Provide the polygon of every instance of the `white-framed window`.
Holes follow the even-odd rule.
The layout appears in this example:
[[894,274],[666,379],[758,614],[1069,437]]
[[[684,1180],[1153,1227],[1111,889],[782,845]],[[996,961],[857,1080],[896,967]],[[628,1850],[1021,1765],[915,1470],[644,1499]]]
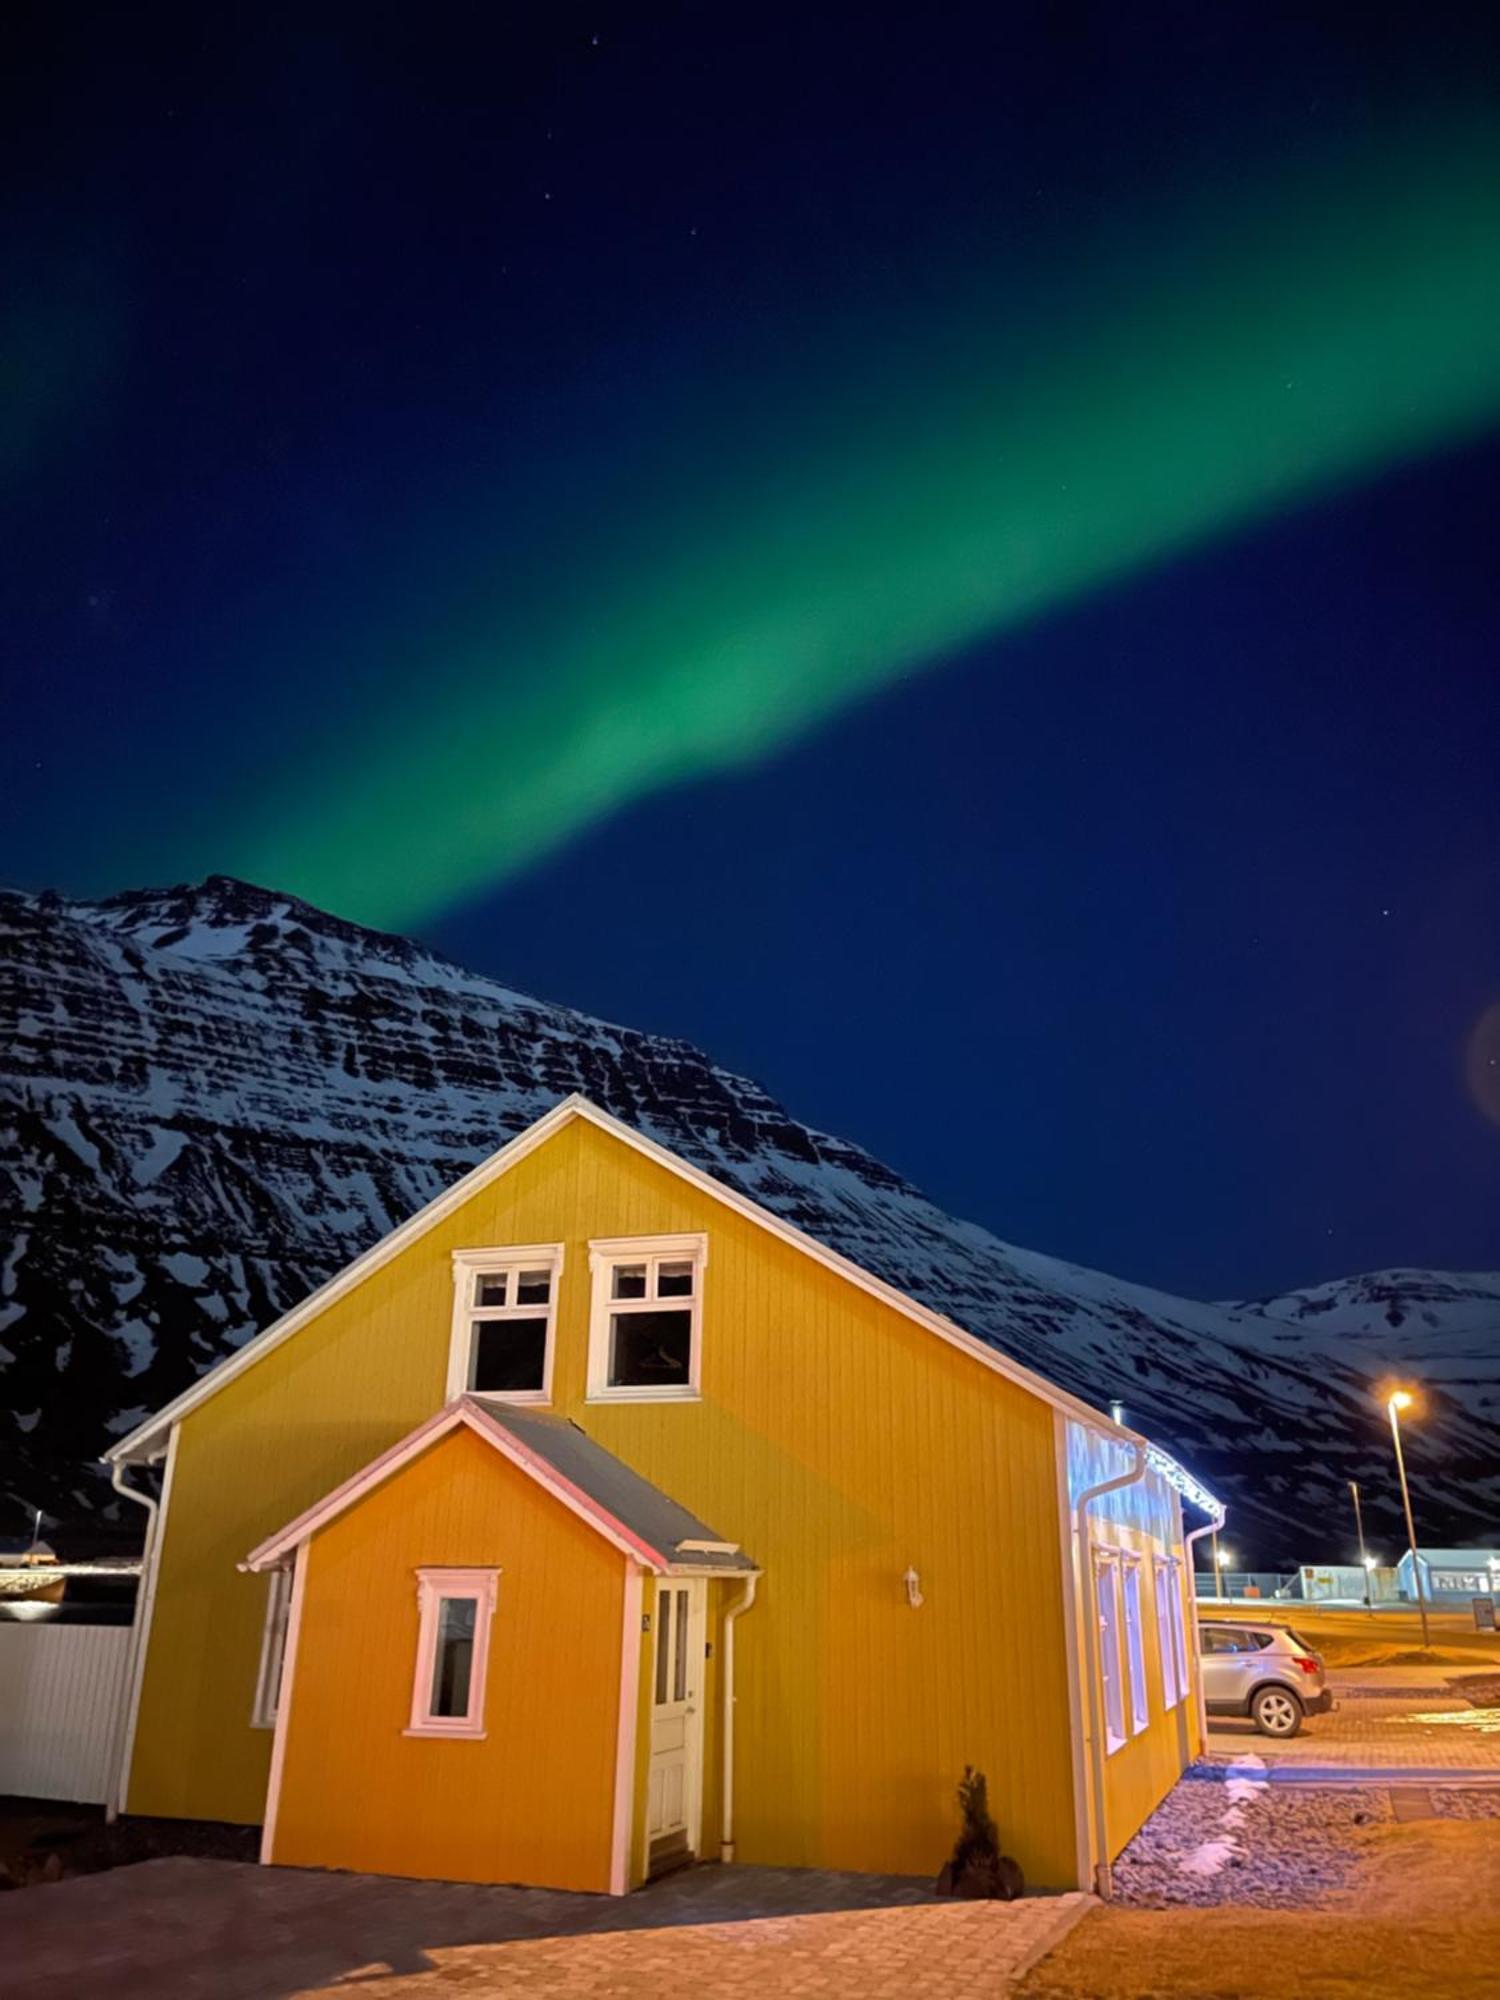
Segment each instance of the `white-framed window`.
[[448,1400],[469,1391],[516,1403],[547,1403],[551,1398],[558,1286],[563,1266],[562,1243],[454,1251],[454,1302],[447,1390]]
[[1099,1637],[1099,1657],[1107,1751],[1112,1752],[1123,1746],[1126,1738],[1122,1666],[1119,1561],[1115,1551],[1099,1549],[1094,1552],[1094,1568],[1096,1607]]
[[1174,1559],[1157,1557],[1154,1566],[1155,1599],[1159,1650],[1165,1702],[1167,1709],[1175,1707],[1188,1693],[1188,1679],[1180,1564]]
[[707,1237],[698,1234],[598,1240],[591,1243],[592,1300],[587,1391],[591,1399],[653,1401],[697,1398],[700,1388],[704,1278],[707,1261]]
[[477,1740],[485,1736],[484,1703],[491,1630],[500,1573],[498,1569],[424,1568],[417,1570],[418,1634],[410,1721],[405,1734]]
[[1138,1557],[1126,1555],[1121,1558],[1121,1574],[1123,1590],[1123,1630],[1129,1697],[1129,1717],[1132,1733],[1142,1732],[1150,1722],[1145,1665],[1141,1564]]
[[293,1577],[290,1567],[271,1569],[267,1575],[268,1592],[252,1715],[252,1727],[274,1728],[279,1705]]

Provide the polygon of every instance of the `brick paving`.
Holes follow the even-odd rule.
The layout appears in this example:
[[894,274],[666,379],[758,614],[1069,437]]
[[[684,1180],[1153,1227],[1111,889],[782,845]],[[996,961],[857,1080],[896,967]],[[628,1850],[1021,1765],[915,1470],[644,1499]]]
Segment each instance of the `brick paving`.
[[2,1987],[7,2000],[301,2000],[330,1993],[380,2000],[446,1993],[574,2000],[587,1996],[793,1996],[793,2000],[997,1999],[1091,1907],[1085,1895],[1028,1898],[1016,1904],[938,1902],[927,1884],[906,1879],[743,1867],[694,1869],[621,1899],[509,1888],[406,1881],[178,1857],[22,1891],[7,1899]]
[[1395,1693],[1383,1687],[1362,1687],[1339,1697],[1339,1705],[1331,1714],[1310,1718],[1299,1736],[1283,1743],[1258,1734],[1249,1720],[1210,1717],[1209,1754],[1215,1763],[1253,1752],[1274,1768],[1298,1766],[1491,1774],[1500,1780],[1500,1732],[1494,1712],[1476,1708],[1449,1689]]

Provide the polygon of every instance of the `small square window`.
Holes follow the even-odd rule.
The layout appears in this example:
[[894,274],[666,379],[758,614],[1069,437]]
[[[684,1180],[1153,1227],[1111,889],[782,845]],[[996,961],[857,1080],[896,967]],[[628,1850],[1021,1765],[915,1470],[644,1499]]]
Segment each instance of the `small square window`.
[[454,1252],[455,1298],[447,1390],[448,1399],[469,1392],[535,1404],[550,1401],[557,1287],[563,1259],[562,1244],[502,1250],[469,1250]]
[[704,1236],[619,1239],[591,1244],[594,1306],[590,1329],[589,1396],[639,1400],[669,1400],[698,1396],[703,1277],[707,1247]]
[[647,1285],[648,1267],[644,1264],[622,1264],[614,1266],[612,1296],[615,1300],[634,1300],[647,1298]]
[[473,1322],[469,1387],[477,1392],[494,1394],[541,1393],[545,1382],[549,1321],[544,1317],[512,1318]]
[[611,1315],[611,1349],[608,1385],[612,1387],[688,1386],[692,1343],[692,1313],[679,1310]]

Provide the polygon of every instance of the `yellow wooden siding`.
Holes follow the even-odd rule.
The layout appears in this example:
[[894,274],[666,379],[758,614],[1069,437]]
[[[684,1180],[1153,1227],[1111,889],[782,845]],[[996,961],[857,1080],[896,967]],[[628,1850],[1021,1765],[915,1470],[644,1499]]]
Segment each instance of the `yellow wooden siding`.
[[[625,1562],[617,1550],[474,1434],[463,1429],[444,1438],[316,1536],[310,1545],[272,1859],[279,1863],[457,1880],[510,1881],[597,1892],[609,1890]],[[419,1567],[498,1567],[501,1571],[489,1653],[483,1741],[408,1737],[418,1626],[416,1572]]]
[[[1053,1419],[1047,1405],[594,1126],[576,1120],[183,1421],[129,1802],[134,1811],[254,1820],[260,1815],[269,1742],[247,1726],[266,1585],[234,1572],[243,1553],[432,1412],[443,1401],[452,1301],[450,1251],[459,1247],[565,1241],[553,1400],[597,1439],[748,1550],[766,1571],[757,1605],[738,1623],[737,1840],[742,1861],[935,1873],[954,1832],[953,1788],[966,1761],[984,1767],[1005,1841],[1038,1885],[1071,1884],[1077,1871]],[[585,1403],[590,1238],[701,1230],[709,1233],[702,1402],[658,1405]],[[925,1605],[908,1609],[901,1579],[909,1564],[920,1572]]]

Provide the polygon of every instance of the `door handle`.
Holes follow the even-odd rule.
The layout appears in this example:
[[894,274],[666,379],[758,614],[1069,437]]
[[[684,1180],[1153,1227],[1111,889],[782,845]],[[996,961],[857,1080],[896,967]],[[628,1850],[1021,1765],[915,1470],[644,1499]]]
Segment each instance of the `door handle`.
[[694,1706],[690,1705],[685,1708],[685,1713],[687,1716],[691,1716],[695,1714],[696,1710]]

